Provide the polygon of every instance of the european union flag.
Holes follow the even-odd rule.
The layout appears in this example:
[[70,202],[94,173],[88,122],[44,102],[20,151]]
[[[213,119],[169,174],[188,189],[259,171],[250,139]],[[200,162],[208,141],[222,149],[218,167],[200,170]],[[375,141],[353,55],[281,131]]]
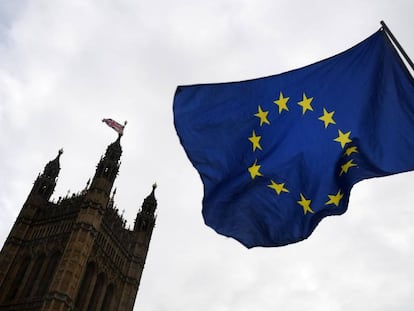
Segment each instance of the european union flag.
[[190,160],[199,173],[204,185],[203,214],[205,223],[221,234],[234,238],[249,248],[256,246],[280,246],[306,239],[324,216],[343,214],[346,210],[351,189],[354,184],[364,179],[414,170],[414,81],[383,30],[379,31],[345,52],[303,68],[277,75],[240,82],[178,86],[174,100],[175,126],[181,142]]

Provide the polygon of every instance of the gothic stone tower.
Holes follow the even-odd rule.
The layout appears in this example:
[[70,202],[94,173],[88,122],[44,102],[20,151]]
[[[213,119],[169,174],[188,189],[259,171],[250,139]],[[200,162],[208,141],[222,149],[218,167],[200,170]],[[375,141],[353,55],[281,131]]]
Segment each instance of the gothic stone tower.
[[0,253],[0,310],[62,311],[67,310],[89,311],[120,310],[125,311],[133,309],[155,221],[155,211],[157,203],[154,194],[155,187],[145,200],[136,218],[133,230],[126,229],[124,220],[115,208],[111,191],[119,169],[121,152],[120,135],[117,140],[109,145],[104,156],[100,159],[91,183],[82,191],[69,197],[61,198],[56,202],[52,202],[50,198],[54,190],[60,168],[59,159],[63,151],[45,166],[43,173],[38,176],[28,197]]

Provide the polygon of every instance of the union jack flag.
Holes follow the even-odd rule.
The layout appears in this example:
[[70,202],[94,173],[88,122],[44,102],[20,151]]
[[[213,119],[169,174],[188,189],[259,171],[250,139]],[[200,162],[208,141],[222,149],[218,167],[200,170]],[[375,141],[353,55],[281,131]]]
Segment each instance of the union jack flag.
[[123,131],[126,124],[126,120],[124,125],[122,125],[119,123],[113,120],[114,119],[106,118],[108,119],[103,119],[102,122],[106,123],[109,127],[113,128],[118,134],[123,135]]

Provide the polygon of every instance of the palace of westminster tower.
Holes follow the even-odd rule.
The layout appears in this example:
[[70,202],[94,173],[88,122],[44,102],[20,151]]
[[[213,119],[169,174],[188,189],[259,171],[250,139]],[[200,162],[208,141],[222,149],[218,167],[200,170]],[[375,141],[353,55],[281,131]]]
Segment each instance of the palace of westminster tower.
[[155,213],[157,204],[154,193],[156,185],[143,203],[142,208],[138,211],[133,230],[127,229],[123,218],[115,207],[112,189],[116,177],[118,173],[122,151],[119,135],[116,141],[110,144],[98,164],[94,176],[83,191],[70,197],[60,198],[56,203],[50,199],[54,191],[60,168],[59,159],[63,151],[58,152],[57,157],[48,163],[35,181],[32,189],[18,216],[0,253],[0,310],[62,311],[66,310],[89,311],[131,311],[134,305],[156,218]]

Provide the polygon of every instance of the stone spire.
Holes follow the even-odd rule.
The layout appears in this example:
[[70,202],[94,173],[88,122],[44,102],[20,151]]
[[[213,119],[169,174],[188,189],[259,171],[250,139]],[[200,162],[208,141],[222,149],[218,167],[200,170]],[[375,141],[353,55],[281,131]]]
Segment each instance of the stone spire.
[[155,223],[155,212],[157,205],[157,201],[155,197],[155,190],[157,186],[155,183],[152,188],[152,192],[145,198],[141,210],[137,214],[134,227],[134,231],[145,231],[150,230],[150,234],[152,231],[152,229]]
[[92,180],[90,188],[90,191],[95,191],[102,192],[109,198],[112,187],[119,170],[120,162],[120,158],[122,153],[122,149],[120,143],[121,135],[119,135],[116,141],[109,145],[104,156],[100,160],[95,171],[95,175]]
[[30,194],[30,196],[39,196],[47,200],[49,200],[56,186],[57,179],[60,169],[60,157],[63,153],[63,149],[60,149],[56,158],[48,162],[45,167],[42,174],[39,175],[35,181],[34,185]]

